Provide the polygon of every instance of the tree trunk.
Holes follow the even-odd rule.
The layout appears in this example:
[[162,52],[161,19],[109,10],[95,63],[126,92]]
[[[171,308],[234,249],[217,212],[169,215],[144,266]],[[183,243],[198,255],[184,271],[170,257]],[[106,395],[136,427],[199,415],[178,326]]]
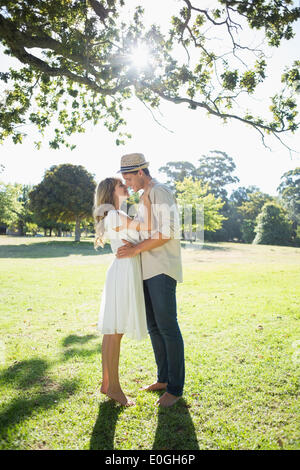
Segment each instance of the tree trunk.
[[80,227],[80,223],[81,221],[79,217],[76,217],[75,234],[75,242],[80,242],[80,234],[81,236]]

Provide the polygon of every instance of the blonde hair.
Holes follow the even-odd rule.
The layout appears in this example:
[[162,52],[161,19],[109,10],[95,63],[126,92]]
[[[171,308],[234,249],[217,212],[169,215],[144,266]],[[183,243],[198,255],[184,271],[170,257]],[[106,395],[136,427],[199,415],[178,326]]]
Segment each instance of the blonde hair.
[[94,245],[96,250],[100,245],[103,249],[105,243],[104,236],[105,231],[104,224],[104,220],[109,210],[114,209],[114,194],[115,188],[118,182],[121,182],[120,178],[110,177],[103,180],[98,184],[95,192],[93,213],[95,224],[95,236]]

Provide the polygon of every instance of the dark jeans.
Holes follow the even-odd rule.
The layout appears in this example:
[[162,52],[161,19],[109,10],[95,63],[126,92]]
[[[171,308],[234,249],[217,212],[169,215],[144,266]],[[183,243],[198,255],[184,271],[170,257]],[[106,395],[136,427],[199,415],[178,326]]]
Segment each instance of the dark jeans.
[[176,297],[176,289],[177,281],[165,274],[160,274],[144,281],[144,290],[147,320],[147,324],[153,348],[158,371],[157,382],[167,383],[167,391],[173,395],[177,396],[181,396],[183,391],[185,371],[184,360],[184,346],[182,337],[177,320]]

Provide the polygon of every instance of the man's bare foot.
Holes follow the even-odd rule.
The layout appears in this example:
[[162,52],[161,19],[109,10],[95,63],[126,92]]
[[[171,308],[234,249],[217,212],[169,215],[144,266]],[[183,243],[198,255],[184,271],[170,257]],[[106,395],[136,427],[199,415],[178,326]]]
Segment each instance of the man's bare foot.
[[132,406],[136,404],[131,400],[127,398],[121,389],[116,391],[108,389],[106,393],[107,396],[115,401],[119,403],[123,406]]
[[146,391],[155,391],[162,390],[166,389],[167,385],[167,383],[164,383],[156,382],[148,386],[142,388],[141,390]]
[[165,407],[170,407],[174,405],[181,397],[175,396],[167,392],[165,392],[156,403],[157,405]]

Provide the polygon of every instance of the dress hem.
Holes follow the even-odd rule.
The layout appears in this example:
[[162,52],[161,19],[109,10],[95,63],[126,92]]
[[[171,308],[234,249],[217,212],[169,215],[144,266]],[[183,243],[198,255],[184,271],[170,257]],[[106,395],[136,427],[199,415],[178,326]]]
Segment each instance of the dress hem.
[[108,329],[102,329],[98,328],[98,330],[101,334],[106,335],[122,334],[133,340],[140,341],[141,341],[147,338],[148,334],[149,333],[145,333],[145,335],[141,336],[137,336],[133,334],[126,331],[119,331]]

